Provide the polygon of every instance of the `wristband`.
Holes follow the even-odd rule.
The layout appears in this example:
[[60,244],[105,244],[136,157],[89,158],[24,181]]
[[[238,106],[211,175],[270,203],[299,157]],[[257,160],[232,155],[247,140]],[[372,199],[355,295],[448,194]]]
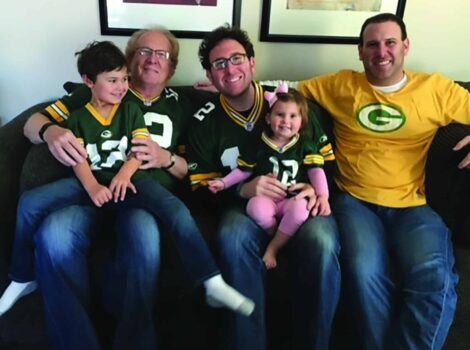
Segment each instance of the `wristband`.
[[39,138],[44,142],[45,142],[44,138],[44,134],[47,129],[51,126],[56,124],[52,122],[48,122],[44,124],[43,124],[41,128],[39,129],[38,134]]
[[162,169],[167,170],[174,166],[176,161],[176,154],[172,152],[171,153],[170,158],[170,162],[167,166],[163,167],[162,168]]

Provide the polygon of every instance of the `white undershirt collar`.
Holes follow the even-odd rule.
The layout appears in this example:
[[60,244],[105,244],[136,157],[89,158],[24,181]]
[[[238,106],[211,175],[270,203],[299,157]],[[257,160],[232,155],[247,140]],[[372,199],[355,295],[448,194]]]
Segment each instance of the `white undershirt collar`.
[[392,85],[388,86],[376,86],[371,84],[371,86],[375,89],[380,91],[384,93],[392,93],[397,91],[401,89],[405,86],[408,81],[407,75],[405,74],[404,74],[402,79],[398,82]]

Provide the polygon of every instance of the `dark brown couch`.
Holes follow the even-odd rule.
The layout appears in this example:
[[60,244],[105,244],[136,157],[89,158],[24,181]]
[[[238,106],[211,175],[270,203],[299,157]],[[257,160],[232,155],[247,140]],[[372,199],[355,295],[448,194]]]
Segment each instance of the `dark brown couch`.
[[[452,125],[439,131],[430,150],[427,168],[426,190],[430,203],[445,219],[454,232],[454,243],[458,270],[461,277],[458,288],[459,302],[455,320],[446,344],[445,350],[462,350],[470,347],[470,217],[469,211],[470,195],[470,171],[457,171],[456,165],[469,148],[462,152],[455,152],[450,149],[465,134],[470,134],[469,129],[458,125]],[[23,135],[23,124],[33,112],[42,110],[49,102],[36,105],[25,111],[0,128],[0,244],[0,291],[4,289],[8,282],[7,274],[14,231],[15,213],[19,195],[24,190],[63,176],[65,169],[54,160],[44,145],[32,146]],[[220,315],[218,311],[208,308],[204,303],[201,290],[190,289],[172,252],[172,245],[168,243],[163,246],[164,252],[160,294],[158,298],[158,330],[163,349],[215,349],[217,342],[212,339],[219,335]],[[0,318],[0,349],[49,349],[45,328],[40,291],[19,301],[15,307]],[[270,349],[289,349],[288,326],[284,323],[288,318],[288,296],[285,290],[270,292],[268,296],[268,308]],[[349,334],[340,315],[336,324],[332,342],[335,349],[349,349],[348,337],[355,335]],[[98,301],[94,318],[105,343],[112,332],[112,321],[100,307]],[[269,284],[278,284],[285,270],[281,267],[269,274]],[[100,253],[94,253],[91,266],[98,264]],[[328,115],[319,108],[327,128]],[[470,84],[462,83],[470,91]],[[98,281],[95,287],[99,288]]]

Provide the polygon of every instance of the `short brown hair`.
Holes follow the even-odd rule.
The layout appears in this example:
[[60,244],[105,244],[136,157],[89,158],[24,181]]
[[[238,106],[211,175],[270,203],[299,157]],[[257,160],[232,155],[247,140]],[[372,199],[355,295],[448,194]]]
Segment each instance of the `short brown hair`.
[[407,33],[406,26],[403,20],[398,16],[394,14],[390,13],[382,13],[377,15],[376,15],[369,18],[364,22],[361,28],[358,45],[362,47],[364,43],[363,40],[363,35],[365,30],[368,25],[376,23],[393,22],[399,26],[401,30],[401,40],[404,41],[407,37]]

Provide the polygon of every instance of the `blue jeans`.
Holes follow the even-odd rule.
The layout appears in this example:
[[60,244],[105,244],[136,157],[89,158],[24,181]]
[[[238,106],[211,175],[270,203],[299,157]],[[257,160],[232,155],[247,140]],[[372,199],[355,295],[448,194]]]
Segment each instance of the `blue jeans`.
[[458,278],[454,270],[454,259],[450,233],[439,216],[428,205],[406,208],[389,208],[364,202],[346,194],[339,194],[333,201],[333,208],[340,232],[342,267],[346,299],[360,342],[360,349],[411,349],[418,350],[442,348],[454,316],[457,298],[455,288]]
[[[168,230],[173,237],[184,266],[190,278],[196,283],[200,283],[219,273],[218,269],[206,243],[189,211],[183,202],[156,181],[150,177],[135,181],[137,195],[128,190],[125,200],[117,203],[109,202],[102,208],[116,210],[142,208],[153,214]],[[34,234],[47,215],[61,208],[76,204],[83,204],[94,206],[84,188],[75,177],[60,180],[37,188],[27,192],[22,196],[19,205],[17,226],[12,261],[11,278],[16,281],[28,281],[34,279],[34,266],[33,261],[34,247],[33,240]]]
[[44,220],[50,213],[74,204],[86,204],[93,205],[87,194],[76,178],[65,178],[60,180],[44,185],[23,193],[18,204],[15,236],[10,273],[10,277],[13,281],[22,282],[31,281],[35,279],[34,272],[34,235]]
[[186,271],[189,277],[195,284],[199,284],[211,277],[220,273],[220,272],[205,240],[189,210],[183,202],[159,183],[150,177],[136,181],[137,194],[127,193],[125,201],[118,203],[119,207],[131,208],[136,207],[142,208],[153,214],[157,218],[159,223],[166,227],[173,239],[177,250]]
[[[292,259],[291,283],[294,320],[294,348],[299,350],[308,349],[327,349],[333,320],[339,296],[340,286],[340,272],[338,259],[339,247],[336,223],[332,217],[319,217],[308,220],[286,246]],[[225,279],[239,291],[256,302],[255,311],[249,318],[232,313],[227,313],[226,333],[224,340],[226,349],[235,350],[263,350],[267,349],[266,338],[265,306],[266,270],[262,257],[269,239],[268,235],[247,216],[243,206],[229,208],[222,217],[219,225],[218,242],[221,270]]]
[[[95,238],[99,212],[91,206],[70,206],[54,212],[46,218],[34,236],[36,243],[36,275],[43,297],[47,324],[52,346],[56,350],[95,350],[100,349],[95,330],[89,316],[91,304],[88,268],[88,252]],[[141,209],[118,212],[116,216],[116,238],[115,257],[106,276],[106,293],[103,297],[114,311],[117,321],[117,325],[113,349],[131,349],[148,350],[157,348],[153,316],[160,263],[160,238],[158,229],[152,216]]]

